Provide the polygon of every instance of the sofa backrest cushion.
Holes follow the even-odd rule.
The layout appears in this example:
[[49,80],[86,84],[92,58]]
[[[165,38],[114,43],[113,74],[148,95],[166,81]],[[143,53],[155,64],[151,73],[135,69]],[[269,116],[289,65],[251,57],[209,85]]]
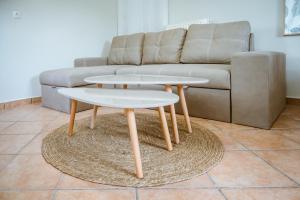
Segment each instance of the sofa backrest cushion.
[[230,63],[232,55],[237,52],[249,51],[250,24],[246,21],[239,21],[241,22],[236,22],[217,24],[194,24],[189,27],[184,44],[180,61],[183,63]]
[[142,53],[144,37],[144,33],[136,33],[136,34],[117,36],[113,38],[110,51],[108,58],[108,64],[113,65],[113,64],[118,65],[140,65],[142,60]]
[[158,64],[175,63],[179,63],[180,61],[180,57],[183,44],[186,32],[186,30],[182,28],[177,28],[179,29],[175,29],[158,32],[153,32],[145,33],[145,37],[143,51],[143,56],[142,63],[145,64]]

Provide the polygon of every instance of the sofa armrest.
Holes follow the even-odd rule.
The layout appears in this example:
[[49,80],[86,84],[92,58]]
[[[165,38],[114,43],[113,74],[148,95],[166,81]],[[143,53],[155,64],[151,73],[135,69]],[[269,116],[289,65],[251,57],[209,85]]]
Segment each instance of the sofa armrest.
[[285,54],[277,52],[242,52],[234,55],[232,59],[231,80],[232,88],[231,86],[232,104],[232,122],[239,124],[252,126],[266,129],[270,129],[273,123],[284,108],[286,103],[286,90],[285,67],[286,58]]
[[74,60],[74,67],[83,67],[94,66],[98,66],[107,65],[107,57],[87,57],[85,58],[78,58]]

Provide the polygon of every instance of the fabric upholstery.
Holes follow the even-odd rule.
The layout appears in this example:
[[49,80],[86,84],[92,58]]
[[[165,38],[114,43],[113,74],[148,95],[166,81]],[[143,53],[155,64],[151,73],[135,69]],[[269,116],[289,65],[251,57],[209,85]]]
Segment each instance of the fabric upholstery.
[[[198,88],[192,87],[188,87],[184,89],[189,115],[193,117],[198,117],[216,120],[227,122],[231,122],[230,95],[230,90],[218,89]],[[162,90],[165,88],[161,85],[141,85],[135,86],[127,86],[131,89],[145,89],[158,90]],[[179,101],[175,106],[176,113],[183,114],[181,106]],[[177,93],[176,87],[173,87],[173,93]],[[168,106],[164,108],[169,112]]]
[[274,121],[285,107],[286,90],[285,69],[285,56],[283,53],[269,52],[249,52],[245,53],[239,53],[233,56],[232,61],[232,71],[231,69],[232,77],[232,120],[234,123],[268,129],[271,128]]
[[156,65],[145,65],[136,67],[126,68],[122,68],[116,71],[117,74],[139,74],[168,75],[177,76],[196,77],[205,78],[209,79],[209,82],[205,84],[193,85],[193,87],[213,88],[222,89],[230,89],[230,65],[220,64],[162,64],[158,64]]
[[[196,88],[190,87],[185,89],[185,93],[187,102],[187,106],[189,111],[190,116],[217,120],[227,122],[231,122],[230,90],[211,89],[203,88]],[[177,108],[181,111],[181,107],[179,105]]]
[[[58,93],[58,89],[62,87],[49,86],[47,85],[43,85],[41,86],[42,100],[42,105],[45,107],[54,109],[62,112],[69,113],[70,113],[71,107],[71,102],[70,98],[64,96]],[[84,103],[79,101],[77,107],[77,112],[78,112],[90,109],[93,107],[92,105]]]
[[88,57],[86,58],[78,58],[74,60],[74,67],[83,67],[94,66],[98,66],[107,65],[107,57]]
[[250,25],[249,22],[241,21],[242,22],[237,22],[218,24],[195,24],[190,26],[187,33],[182,52],[181,59],[181,63],[230,63],[233,54],[239,52],[244,52],[249,50]]
[[179,29],[166,30],[168,31],[154,32],[146,33],[145,36],[143,51],[143,56],[142,63],[145,64],[152,64],[179,63],[182,48],[186,32],[186,30],[181,28],[177,28]]
[[67,68],[55,70],[46,71],[40,74],[40,82],[42,85],[46,85],[64,87],[75,87],[79,86],[88,85],[89,84],[84,81],[84,78],[91,76],[104,75],[110,75],[115,74],[116,70],[123,67],[129,68],[133,66],[124,66],[111,65],[107,66],[87,67],[71,68]]
[[[42,101],[42,106],[54,109],[62,112],[69,113],[70,113],[71,107],[71,99],[58,93],[58,89],[63,87],[50,86],[48,85],[41,85]],[[78,101],[77,108],[77,112],[78,112],[90,109],[94,106],[89,104],[88,104]],[[113,86],[111,85],[103,85],[103,88],[113,88]],[[87,86],[83,86],[86,87],[95,87],[95,85],[89,85]]]
[[142,56],[142,52],[144,37],[144,33],[136,33],[136,34],[117,36],[113,38],[109,55],[108,60],[108,64],[127,65],[139,65],[141,64]]
[[249,40],[249,51],[255,51],[254,42],[254,34],[252,33],[250,33]]

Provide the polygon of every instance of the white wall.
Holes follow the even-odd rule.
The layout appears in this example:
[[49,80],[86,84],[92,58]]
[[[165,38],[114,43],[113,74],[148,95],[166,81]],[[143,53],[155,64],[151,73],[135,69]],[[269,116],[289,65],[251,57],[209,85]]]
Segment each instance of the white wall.
[[[95,56],[99,56],[107,54],[107,50],[102,51],[106,43],[111,41],[112,36],[116,35],[117,31],[117,0],[32,0],[0,0],[0,102],[4,102],[19,99],[40,96],[40,86],[38,78],[40,72],[47,70],[65,67],[71,67],[73,64],[73,59],[78,57]],[[17,10],[21,12],[21,19],[12,19],[12,10]]]
[[168,0],[118,0],[118,35],[128,34],[140,32],[150,32],[164,30],[164,29],[168,23]]
[[241,20],[248,20],[251,24],[255,39],[255,50],[266,50],[281,51],[287,53],[287,82],[288,86],[287,95],[290,97],[300,98],[300,36],[282,36],[283,31],[284,11],[284,0],[228,0],[224,1],[216,0],[169,0],[169,23],[172,24],[197,19],[208,18],[213,22],[223,22]]

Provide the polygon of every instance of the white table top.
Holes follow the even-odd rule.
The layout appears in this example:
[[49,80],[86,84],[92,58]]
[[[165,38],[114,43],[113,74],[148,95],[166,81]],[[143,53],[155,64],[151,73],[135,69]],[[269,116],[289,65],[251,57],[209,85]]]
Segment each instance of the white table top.
[[87,88],[62,88],[57,90],[59,93],[72,99],[76,100],[90,104],[101,106],[117,108],[151,108],[169,105],[176,103],[180,99],[177,95],[170,93],[162,91],[142,90],[113,89]]
[[183,84],[181,85],[190,84],[202,84],[207,83],[210,81],[208,79],[191,77],[174,76],[160,75],[145,75],[133,74],[129,74],[127,75],[108,75],[98,76],[88,77],[84,79],[85,82],[97,84],[144,84],[142,85],[151,84],[157,84],[172,85],[176,85]]

